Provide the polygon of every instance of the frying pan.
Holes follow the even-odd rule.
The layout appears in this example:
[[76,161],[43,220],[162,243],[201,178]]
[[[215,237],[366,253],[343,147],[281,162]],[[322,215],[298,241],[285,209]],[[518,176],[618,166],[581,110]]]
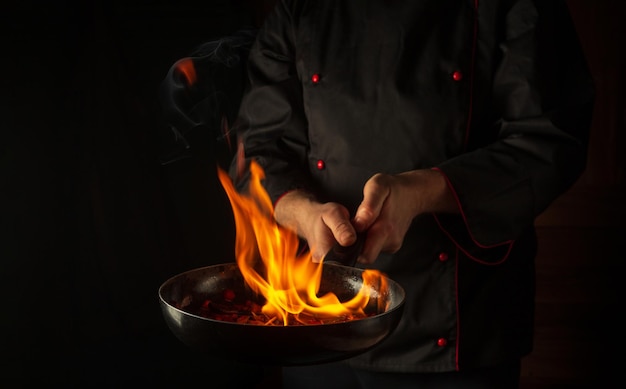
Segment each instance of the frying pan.
[[[207,299],[220,299],[226,289],[234,291],[237,298],[246,299],[260,303],[264,302],[247,287],[236,263],[226,263],[194,269],[177,275],[164,282],[159,289],[160,308],[167,325],[176,337],[189,347],[202,352],[247,363],[288,366],[320,364],[348,358],[366,351],[376,345],[392,333],[399,323],[404,306],[405,293],[403,288],[391,279],[387,279],[388,293],[383,293],[374,287],[370,295],[370,302],[365,310],[369,317],[356,320],[332,323],[288,326],[247,324],[216,320],[194,314],[194,301],[197,306]],[[319,295],[333,291],[342,302],[356,295],[363,283],[361,275],[363,269],[334,264],[324,264]],[[177,308],[184,300],[193,302],[182,309]],[[385,312],[380,312],[378,306],[386,306]]]

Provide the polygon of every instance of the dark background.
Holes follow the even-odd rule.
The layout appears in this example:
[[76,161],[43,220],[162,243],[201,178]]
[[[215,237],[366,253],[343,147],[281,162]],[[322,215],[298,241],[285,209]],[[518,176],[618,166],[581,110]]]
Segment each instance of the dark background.
[[[159,86],[174,62],[190,53],[198,45],[250,26],[258,26],[272,1],[235,0],[179,1],[65,1],[26,1],[0,5],[1,50],[0,85],[0,290],[3,301],[0,319],[1,346],[0,381],[28,384],[53,383],[84,387],[180,386],[194,383],[208,386],[255,387],[270,379],[275,372],[198,355],[184,348],[167,330],[158,305],[157,287],[166,279],[187,269],[233,260],[234,234],[230,208],[207,160],[207,152],[163,166],[158,159],[173,146],[158,100]],[[602,357],[624,342],[615,315],[623,306],[623,288],[617,274],[623,274],[624,194],[626,108],[623,47],[625,2],[571,0],[570,5],[598,90],[588,168],[581,180],[538,220],[540,239],[537,351],[525,366],[524,377],[531,387],[585,387],[599,378],[611,375],[616,356],[607,364]],[[241,350],[258,354],[261,359],[264,350]],[[562,248],[575,247],[564,256]]]
[[[190,383],[212,385],[229,382],[229,386],[248,386],[249,379],[266,373],[253,368],[194,354],[182,346],[165,326],[158,303],[158,288],[167,278],[194,267],[233,261],[234,237],[230,208],[205,159],[189,158],[164,167],[158,159],[171,148],[171,134],[164,123],[158,97],[159,86],[175,61],[188,55],[196,46],[257,24],[265,6],[263,2],[231,1],[133,1],[27,1],[1,5],[2,45],[0,172],[0,246],[2,299],[0,380],[19,384],[56,383],[84,387],[143,387]],[[240,350],[262,355],[263,350]]]

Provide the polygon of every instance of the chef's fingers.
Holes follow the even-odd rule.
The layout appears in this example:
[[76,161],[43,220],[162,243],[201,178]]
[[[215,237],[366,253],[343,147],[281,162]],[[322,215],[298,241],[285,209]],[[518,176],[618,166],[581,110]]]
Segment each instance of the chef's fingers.
[[310,247],[311,253],[311,261],[315,263],[321,263],[324,258],[326,254],[326,253],[329,249],[320,248],[316,247]]
[[359,263],[370,264],[376,260],[382,251],[388,238],[388,229],[383,227],[380,223],[374,223],[368,231],[363,247],[363,249],[357,260]]
[[390,192],[389,180],[389,176],[384,174],[379,173],[369,179],[364,186],[363,193],[363,199],[355,214],[354,222],[356,229],[360,232],[367,230],[376,220],[380,214],[382,208]]
[[324,223],[329,229],[337,242],[343,246],[348,246],[355,243],[357,237],[355,228],[350,221],[349,211],[344,207],[337,204],[337,205],[328,209],[328,211],[322,214],[322,219]]
[[307,240],[311,253],[311,258],[314,263],[318,263],[322,261],[327,253],[333,245],[335,241],[335,239],[331,231],[327,225],[322,222],[320,222],[314,230],[314,235]]

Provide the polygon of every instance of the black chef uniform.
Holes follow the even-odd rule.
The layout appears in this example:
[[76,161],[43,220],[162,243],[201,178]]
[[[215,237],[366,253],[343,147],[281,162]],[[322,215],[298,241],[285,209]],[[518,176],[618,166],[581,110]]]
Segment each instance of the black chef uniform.
[[[247,161],[256,159],[265,171],[264,185],[275,202],[292,189],[303,188],[315,193],[321,201],[341,202],[353,213],[361,201],[364,182],[377,172],[392,174],[423,168],[439,169],[446,177],[461,210],[458,215],[424,214],[415,218],[400,250],[392,255],[382,254],[373,265],[406,289],[406,304],[402,320],[395,332],[378,346],[347,361],[354,367],[387,372],[443,372],[496,365],[518,360],[531,351],[533,330],[535,234],[534,219],[575,182],[585,167],[587,144],[593,99],[593,85],[564,1],[528,0],[422,0],[416,1],[282,0],[265,21],[249,54],[249,89],[243,98],[237,124]],[[246,175],[241,180],[233,166],[232,175],[243,189]]]

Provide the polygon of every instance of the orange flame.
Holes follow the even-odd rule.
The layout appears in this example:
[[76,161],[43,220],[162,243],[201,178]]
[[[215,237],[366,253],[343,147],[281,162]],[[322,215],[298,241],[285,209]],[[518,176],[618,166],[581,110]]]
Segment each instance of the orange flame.
[[[364,309],[369,302],[371,287],[378,284],[383,291],[386,289],[385,279],[380,272],[373,270],[363,270],[363,285],[360,291],[348,301],[342,302],[332,291],[318,297],[322,274],[322,263],[312,263],[310,251],[298,254],[299,239],[296,233],[277,224],[274,220],[271,200],[261,184],[261,180],[265,178],[264,172],[258,163],[252,161],[250,168],[251,177],[248,196],[238,193],[234,188],[229,176],[222,169],[218,168],[218,176],[230,200],[235,220],[236,233],[235,252],[237,263],[246,283],[252,290],[267,299],[262,311],[267,317],[279,319],[287,326],[291,317],[298,321],[300,316],[314,317],[321,320],[340,317],[365,317]],[[259,273],[259,260],[263,263],[260,270],[263,274]]]
[[197,81],[197,76],[195,67],[192,58],[183,58],[176,63],[176,69],[183,74],[186,80],[188,86],[194,85]]

